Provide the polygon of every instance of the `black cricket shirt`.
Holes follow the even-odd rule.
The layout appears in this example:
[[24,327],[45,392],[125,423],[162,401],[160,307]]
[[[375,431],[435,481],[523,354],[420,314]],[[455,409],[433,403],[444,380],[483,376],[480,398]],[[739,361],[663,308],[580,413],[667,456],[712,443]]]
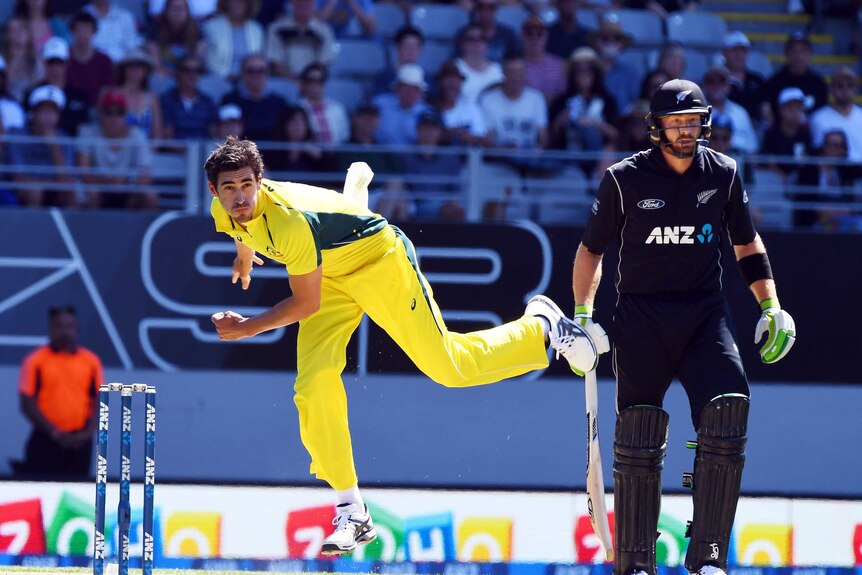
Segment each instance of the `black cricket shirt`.
[[729,266],[722,259],[722,237],[725,230],[733,245],[744,245],[753,241],[756,233],[750,214],[747,194],[743,187],[735,159],[701,146],[688,171],[679,175],[669,167],[659,149],[652,148],[625,159],[609,168],[602,179],[587,224],[582,242],[591,253],[601,255],[616,239],[619,244],[619,262],[616,272],[616,285],[618,293],[643,294],[715,293],[721,291],[723,270]]

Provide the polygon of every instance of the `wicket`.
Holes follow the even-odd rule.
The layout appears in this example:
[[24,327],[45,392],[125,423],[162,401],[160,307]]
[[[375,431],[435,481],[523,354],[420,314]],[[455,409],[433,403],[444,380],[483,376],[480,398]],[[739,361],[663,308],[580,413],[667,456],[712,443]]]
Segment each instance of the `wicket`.
[[153,527],[155,472],[155,461],[154,457],[156,410],[155,401],[156,387],[138,383],[129,385],[111,383],[99,387],[99,423],[96,450],[97,467],[96,480],[94,551],[93,575],[103,575],[105,566],[105,523],[108,459],[107,449],[110,406],[110,392],[121,392],[121,432],[120,453],[121,465],[117,522],[118,540],[118,575],[128,575],[131,519],[130,490],[131,486],[131,446],[132,400],[133,393],[143,393],[145,397],[145,468],[142,531],[143,552],[142,557],[142,575],[152,575],[154,559],[154,538]]

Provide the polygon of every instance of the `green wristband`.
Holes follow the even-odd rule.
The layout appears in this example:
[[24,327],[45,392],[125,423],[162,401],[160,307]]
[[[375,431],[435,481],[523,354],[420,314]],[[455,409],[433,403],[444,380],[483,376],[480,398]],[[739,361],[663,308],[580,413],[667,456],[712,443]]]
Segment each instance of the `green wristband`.
[[591,307],[583,304],[579,305],[576,305],[575,310],[575,315],[583,315],[590,316],[592,315],[592,311]]
[[774,300],[771,298],[766,298],[760,302],[760,307],[762,311],[764,311],[770,308],[777,308],[778,306],[774,304]]

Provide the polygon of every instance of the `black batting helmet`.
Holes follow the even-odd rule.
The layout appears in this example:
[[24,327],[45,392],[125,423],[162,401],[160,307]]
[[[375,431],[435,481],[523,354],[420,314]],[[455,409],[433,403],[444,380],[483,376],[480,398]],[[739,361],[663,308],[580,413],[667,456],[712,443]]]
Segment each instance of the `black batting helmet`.
[[650,111],[645,117],[651,141],[656,146],[670,146],[670,142],[665,137],[658,119],[671,115],[682,114],[701,114],[701,132],[698,142],[706,144],[711,134],[711,106],[707,105],[701,89],[696,83],[687,80],[675,79],[662,84],[653,95],[650,102]]

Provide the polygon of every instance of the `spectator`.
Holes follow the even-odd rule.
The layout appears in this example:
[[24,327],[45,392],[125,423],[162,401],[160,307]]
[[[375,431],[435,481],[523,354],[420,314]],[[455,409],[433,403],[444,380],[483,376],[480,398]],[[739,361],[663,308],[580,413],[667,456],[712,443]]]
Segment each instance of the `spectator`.
[[204,44],[203,35],[197,21],[190,15],[188,0],[167,0],[163,11],[159,13],[153,21],[147,37],[146,50],[154,67],[153,72],[163,77],[173,77],[176,66],[182,58],[189,55],[202,57],[204,52]]
[[339,102],[325,96],[325,84],[328,79],[328,71],[325,65],[312,63],[301,73],[300,84],[301,97],[299,103],[306,112],[309,118],[313,139],[318,142],[326,144],[341,144],[349,138],[349,121],[345,107]]
[[375,95],[389,91],[396,80],[397,70],[406,64],[419,64],[424,44],[424,36],[420,30],[408,25],[399,29],[394,38],[395,50],[395,64],[389,66],[378,75],[373,84],[373,91]]
[[279,76],[295,79],[309,63],[316,62],[328,65],[334,57],[334,35],[329,25],[318,17],[315,12],[315,0],[291,0],[292,15],[281,18],[272,23],[268,28],[266,44],[267,58],[272,65],[273,73]]
[[30,207],[47,206],[74,207],[77,202],[74,191],[51,189],[51,183],[72,184],[73,180],[68,174],[75,161],[71,142],[57,141],[69,137],[59,126],[61,112],[66,106],[65,95],[59,87],[49,84],[36,87],[29,95],[29,120],[24,130],[9,132],[45,139],[38,142],[18,142],[9,147],[9,164],[28,167],[28,169],[18,169],[13,177],[15,181],[26,186],[17,190],[18,204]]
[[610,12],[600,19],[599,27],[595,34],[591,35],[591,45],[597,53],[601,63],[604,80],[604,85],[608,93],[614,98],[618,112],[627,111],[638,96],[638,91],[641,80],[641,71],[621,54],[632,44],[632,37],[623,31],[618,15]]
[[778,113],[777,106],[778,97],[783,89],[789,87],[798,87],[807,95],[814,96],[814,108],[817,109],[827,104],[828,89],[824,77],[810,66],[812,54],[812,46],[807,34],[800,32],[793,32],[785,44],[785,54],[788,62],[770,77],[763,88],[770,106],[771,118],[776,118]]
[[154,69],[154,64],[152,59],[146,51],[139,47],[128,52],[121,61],[118,67],[118,82],[119,90],[124,93],[126,98],[128,118],[131,125],[139,128],[147,138],[158,139],[162,138],[163,119],[158,95],[149,88],[150,78]]
[[236,104],[242,111],[244,136],[255,141],[268,141],[272,137],[273,127],[273,119],[279,117],[287,104],[284,99],[270,91],[267,87],[267,65],[266,60],[261,54],[253,54],[246,57],[242,64],[240,81],[236,89],[224,96],[221,104]]
[[209,137],[211,128],[217,113],[215,104],[209,96],[201,92],[198,85],[203,66],[200,58],[191,55],[183,57],[179,62],[176,73],[177,79],[176,87],[162,96],[160,100],[164,123],[162,136],[167,139],[204,139]]
[[81,126],[78,140],[77,165],[87,172],[81,177],[85,183],[96,186],[95,190],[87,192],[87,205],[92,208],[134,208],[155,209],[158,205],[158,195],[148,189],[152,182],[153,155],[148,142],[143,132],[128,121],[128,106],[125,93],[118,89],[109,89],[101,96],[98,108],[98,123]]
[[657,70],[663,71],[669,79],[685,78],[685,72],[687,64],[684,47],[678,43],[672,42],[665,45],[660,51],[657,66]]
[[[217,0],[188,0],[188,6],[191,17],[198,22],[203,22],[214,14],[217,8]],[[148,10],[150,18],[154,19],[164,12],[169,0],[147,0]]]
[[645,75],[640,85],[640,91],[638,99],[644,99],[649,101],[660,86],[671,79],[665,72],[660,69],[655,69]]
[[243,137],[243,114],[241,108],[235,104],[225,104],[219,107],[217,114],[217,119],[214,128],[214,136],[217,140],[222,141],[226,140],[228,136],[233,136],[239,138]]
[[[729,156],[736,160],[743,182],[752,182],[752,177],[751,162],[745,162],[744,153],[733,146],[734,132],[734,127],[732,119],[725,115],[719,113],[712,116],[712,128],[708,143],[709,148]],[[758,209],[752,209],[753,217],[760,217]]]
[[453,145],[489,145],[490,141],[486,122],[482,110],[476,103],[469,100],[462,94],[462,86],[465,78],[454,61],[448,61],[442,65],[437,75],[438,91],[438,99],[437,106],[441,114],[443,124],[445,129],[444,140]]
[[139,36],[135,20],[131,13],[127,9],[111,4],[112,0],[93,0],[85,8],[97,21],[96,33],[92,41],[94,47],[109,56],[114,63],[120,62],[127,52],[141,45],[141,40]]
[[[583,47],[576,50],[570,60],[565,93],[552,104],[549,115],[551,120],[551,140],[555,147],[571,150],[598,152],[609,146],[615,146],[618,132],[615,126],[618,118],[617,104],[605,87],[603,79],[602,66],[598,56],[592,48]],[[594,164],[590,163],[587,171],[591,171]]]
[[557,8],[558,16],[557,20],[548,30],[547,52],[566,60],[570,57],[574,50],[587,44],[587,34],[580,26],[577,20],[577,8],[580,0],[557,0]]
[[849,210],[838,210],[830,208],[814,208],[805,204],[816,202],[845,203],[851,205],[854,198],[851,188],[862,175],[862,167],[854,163],[847,163],[848,152],[847,134],[841,129],[833,129],[823,134],[823,143],[818,155],[826,161],[801,166],[798,185],[809,187],[809,190],[794,193],[790,195],[799,204],[795,204],[793,215],[793,223],[795,227],[828,229],[836,227],[838,220],[845,216]]
[[49,328],[49,343],[30,353],[23,361],[19,383],[20,405],[22,413],[34,426],[27,442],[24,461],[17,463],[14,469],[16,475],[46,478],[57,480],[84,479],[89,475],[93,448],[93,438],[97,423],[97,415],[95,398],[104,380],[101,362],[95,354],[78,344],[78,328],[75,310],[72,306],[53,307],[48,310]]
[[6,66],[6,73],[7,89],[10,95],[19,102],[23,102],[23,98],[25,90],[40,80],[43,74],[41,63],[37,57],[31,37],[30,30],[25,20],[21,17],[13,16],[6,21],[3,38],[3,54]]
[[541,93],[534,89],[526,86],[524,58],[511,56],[503,63],[504,79],[501,85],[488,91],[480,100],[494,144],[499,147],[532,150],[548,148],[548,130],[547,107]]
[[7,77],[5,59],[0,54],[0,135],[5,131],[23,128],[25,124],[25,115],[22,107],[16,99],[9,94],[7,87]]
[[206,45],[205,56],[207,69],[210,73],[233,81],[239,77],[243,59],[250,54],[264,53],[264,28],[254,19],[260,3],[256,0],[219,0],[217,14],[202,24]]
[[268,150],[264,152],[265,162],[269,169],[276,172],[318,172],[327,171],[327,160],[320,146],[315,143],[308,116],[303,108],[299,106],[287,106],[279,117],[273,141],[284,142],[291,146],[285,149]]
[[419,115],[429,107],[423,96],[428,88],[424,78],[424,72],[421,67],[415,64],[406,64],[399,69],[394,91],[379,95],[374,98],[374,103],[380,112],[380,123],[376,138],[379,143],[386,145],[397,145],[414,144],[416,140],[416,123]]
[[748,38],[742,31],[732,31],[724,38],[722,51],[724,63],[729,72],[730,90],[729,99],[743,106],[756,126],[762,124],[769,115],[765,110],[767,106],[766,97],[764,91],[765,79],[759,74],[751,70],[747,65],[750,43]]
[[518,35],[508,26],[497,22],[496,15],[499,4],[498,0],[475,0],[471,16],[471,22],[458,33],[459,38],[473,29],[478,28],[485,42],[486,56],[490,61],[501,62],[507,54],[521,53],[521,48]]
[[503,72],[502,67],[499,63],[489,60],[487,56],[487,44],[479,27],[475,25],[468,25],[459,37],[459,42],[461,57],[456,60],[456,64],[461,72],[465,79],[462,88],[462,93],[470,102],[477,102],[481,93],[489,87],[497,84],[503,80]]
[[799,88],[792,87],[783,89],[778,100],[779,112],[777,121],[765,132],[761,153],[765,155],[784,156],[793,159],[786,162],[770,162],[768,168],[780,174],[786,183],[795,183],[798,176],[799,164],[792,160],[799,160],[811,154],[813,149],[811,135],[805,116],[805,110],[813,104],[813,98],[804,94]]
[[394,155],[376,148],[380,143],[376,138],[380,123],[380,113],[378,107],[370,102],[362,102],[351,117],[351,136],[349,141],[350,149],[337,153],[334,159],[334,170],[345,173],[353,162],[364,161],[372,168],[376,175],[372,182],[369,203],[374,211],[380,211],[380,202],[382,197],[385,204],[389,197],[397,197],[403,189],[402,183],[395,177],[398,172],[398,165]]
[[732,147],[743,153],[756,153],[759,148],[759,141],[747,111],[740,105],[728,99],[730,90],[729,71],[723,66],[714,65],[705,72],[702,84],[704,94],[708,102],[712,107],[715,114],[725,115],[731,119],[733,127],[733,136]]
[[812,113],[810,124],[813,144],[818,147],[822,145],[824,134],[836,129],[842,129],[847,139],[848,159],[854,162],[862,163],[862,107],[853,103],[859,83],[857,74],[848,66],[841,66],[831,75],[831,102]]
[[524,48],[524,57],[526,68],[526,78],[527,86],[537,89],[542,93],[547,102],[551,102],[565,90],[565,69],[563,59],[546,51],[548,33],[544,22],[539,16],[530,16],[524,23],[522,27],[522,40]]
[[84,11],[80,11],[74,15],[70,23],[73,39],[70,49],[70,57],[67,68],[67,82],[69,86],[86,93],[90,107],[95,106],[103,89],[114,84],[115,75],[112,61],[106,54],[96,49],[93,45],[93,39],[96,33],[98,25],[97,21],[91,13]]
[[463,165],[461,158],[456,154],[440,153],[439,149],[444,132],[444,125],[438,113],[430,108],[419,115],[417,123],[417,153],[400,155],[401,167],[408,190],[406,211],[416,220],[437,220],[460,221],[464,220],[465,212],[460,199],[461,189],[457,183],[440,183],[435,179],[459,176]]
[[355,20],[358,24],[363,36],[370,37],[374,36],[377,26],[376,18],[373,12],[373,0],[317,0],[318,17],[329,24],[337,38],[341,38],[347,35],[351,23]]
[[65,107],[61,108],[60,127],[66,134],[72,136],[76,135],[80,125],[89,121],[90,109],[88,94],[77,88],[68,85],[67,74],[69,55],[69,47],[65,40],[58,37],[54,37],[44,44],[42,52],[43,67],[45,72],[44,80],[26,92],[24,102],[28,103],[33,90],[37,87],[48,84],[55,86],[63,90],[65,97]]
[[[620,151],[625,152],[635,152],[647,150],[652,146],[648,131],[645,124],[645,118],[649,111],[649,100],[645,99],[636,99],[627,114],[621,118],[616,148]],[[616,163],[619,160],[618,153],[612,163]]]
[[52,0],[18,0],[15,7],[14,15],[23,19],[28,25],[33,43],[35,52],[40,53],[48,40],[53,37],[58,37],[68,42],[71,38],[70,31],[65,21],[61,18],[54,16]]

